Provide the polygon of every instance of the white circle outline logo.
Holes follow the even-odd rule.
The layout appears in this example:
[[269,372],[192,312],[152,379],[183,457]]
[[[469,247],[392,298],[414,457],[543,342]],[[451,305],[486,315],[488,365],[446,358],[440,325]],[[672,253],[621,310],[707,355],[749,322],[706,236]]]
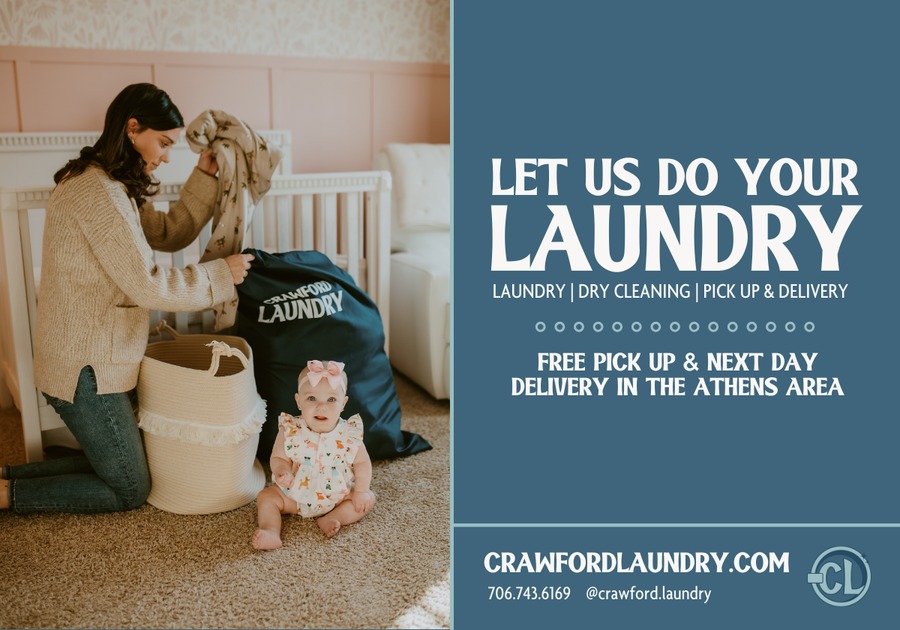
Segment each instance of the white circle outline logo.
[[[811,571],[808,575],[808,581],[820,599],[832,606],[841,607],[849,606],[856,603],[864,597],[871,583],[871,571],[868,561],[857,551],[849,547],[839,546],[828,549],[820,554],[813,564]],[[834,552],[844,552],[855,556],[865,570],[865,585],[858,593],[853,590],[850,584],[844,585],[844,593],[857,595],[851,600],[842,602],[837,602],[830,599],[819,588],[819,584],[826,584],[826,574],[828,570],[828,563],[820,570],[819,566],[823,559]]]

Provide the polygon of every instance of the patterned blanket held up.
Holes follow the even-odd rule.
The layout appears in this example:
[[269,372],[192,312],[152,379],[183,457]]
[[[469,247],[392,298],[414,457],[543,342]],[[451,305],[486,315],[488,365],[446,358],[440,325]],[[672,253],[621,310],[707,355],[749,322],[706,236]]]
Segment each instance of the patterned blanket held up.
[[[270,188],[271,178],[282,158],[280,147],[267,145],[266,141],[236,116],[220,110],[206,110],[186,127],[186,138],[194,153],[201,153],[211,148],[218,165],[218,186],[217,207],[214,214],[212,234],[200,262],[226,257],[242,251],[244,238],[254,208]],[[214,306],[216,332],[234,324],[238,297],[236,290],[229,301]],[[247,194],[251,197],[248,205]]]

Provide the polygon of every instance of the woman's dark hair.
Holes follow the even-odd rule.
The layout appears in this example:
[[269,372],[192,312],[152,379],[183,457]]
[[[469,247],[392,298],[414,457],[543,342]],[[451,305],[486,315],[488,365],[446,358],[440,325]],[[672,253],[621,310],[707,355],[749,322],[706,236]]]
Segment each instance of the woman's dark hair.
[[161,131],[184,127],[183,119],[178,109],[171,101],[166,92],[149,83],[131,84],[121,91],[112,102],[107,110],[103,132],[95,145],[82,148],[78,158],[71,160],[55,174],[54,181],[58,184],[68,178],[81,174],[91,164],[99,166],[112,178],[121,182],[126,186],[128,197],[134,198],[139,206],[149,197],[157,193],[156,183],[144,170],[146,164],[127,136],[127,124],[130,118],[138,120],[138,132],[150,129]]

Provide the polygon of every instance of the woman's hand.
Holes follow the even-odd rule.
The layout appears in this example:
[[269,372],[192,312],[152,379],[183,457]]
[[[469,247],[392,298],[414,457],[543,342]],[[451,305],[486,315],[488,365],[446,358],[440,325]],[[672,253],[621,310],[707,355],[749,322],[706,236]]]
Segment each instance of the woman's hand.
[[228,263],[233,279],[235,285],[240,285],[248,274],[250,266],[250,261],[254,260],[253,254],[234,254],[223,259]]
[[211,176],[215,176],[218,170],[217,161],[212,157],[213,150],[210,149],[201,154],[197,165],[199,169]]

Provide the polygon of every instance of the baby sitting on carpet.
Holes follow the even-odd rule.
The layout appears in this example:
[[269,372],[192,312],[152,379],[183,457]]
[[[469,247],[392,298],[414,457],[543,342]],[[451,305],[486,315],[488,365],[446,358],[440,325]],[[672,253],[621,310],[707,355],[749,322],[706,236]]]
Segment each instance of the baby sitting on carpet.
[[371,461],[363,442],[363,423],[358,413],[345,421],[340,415],[349,399],[346,395],[348,382],[343,363],[332,361],[309,361],[298,377],[298,392],[295,397],[300,413],[297,417],[282,412],[279,418],[279,431],[270,460],[274,485],[265,488],[257,496],[258,528],[252,537],[252,546],[257,549],[276,549],[281,547],[281,514],[300,514],[306,517],[318,516],[317,524],[328,537],[334,536],[343,525],[357,522],[374,508],[375,496],[369,487],[372,475]]

